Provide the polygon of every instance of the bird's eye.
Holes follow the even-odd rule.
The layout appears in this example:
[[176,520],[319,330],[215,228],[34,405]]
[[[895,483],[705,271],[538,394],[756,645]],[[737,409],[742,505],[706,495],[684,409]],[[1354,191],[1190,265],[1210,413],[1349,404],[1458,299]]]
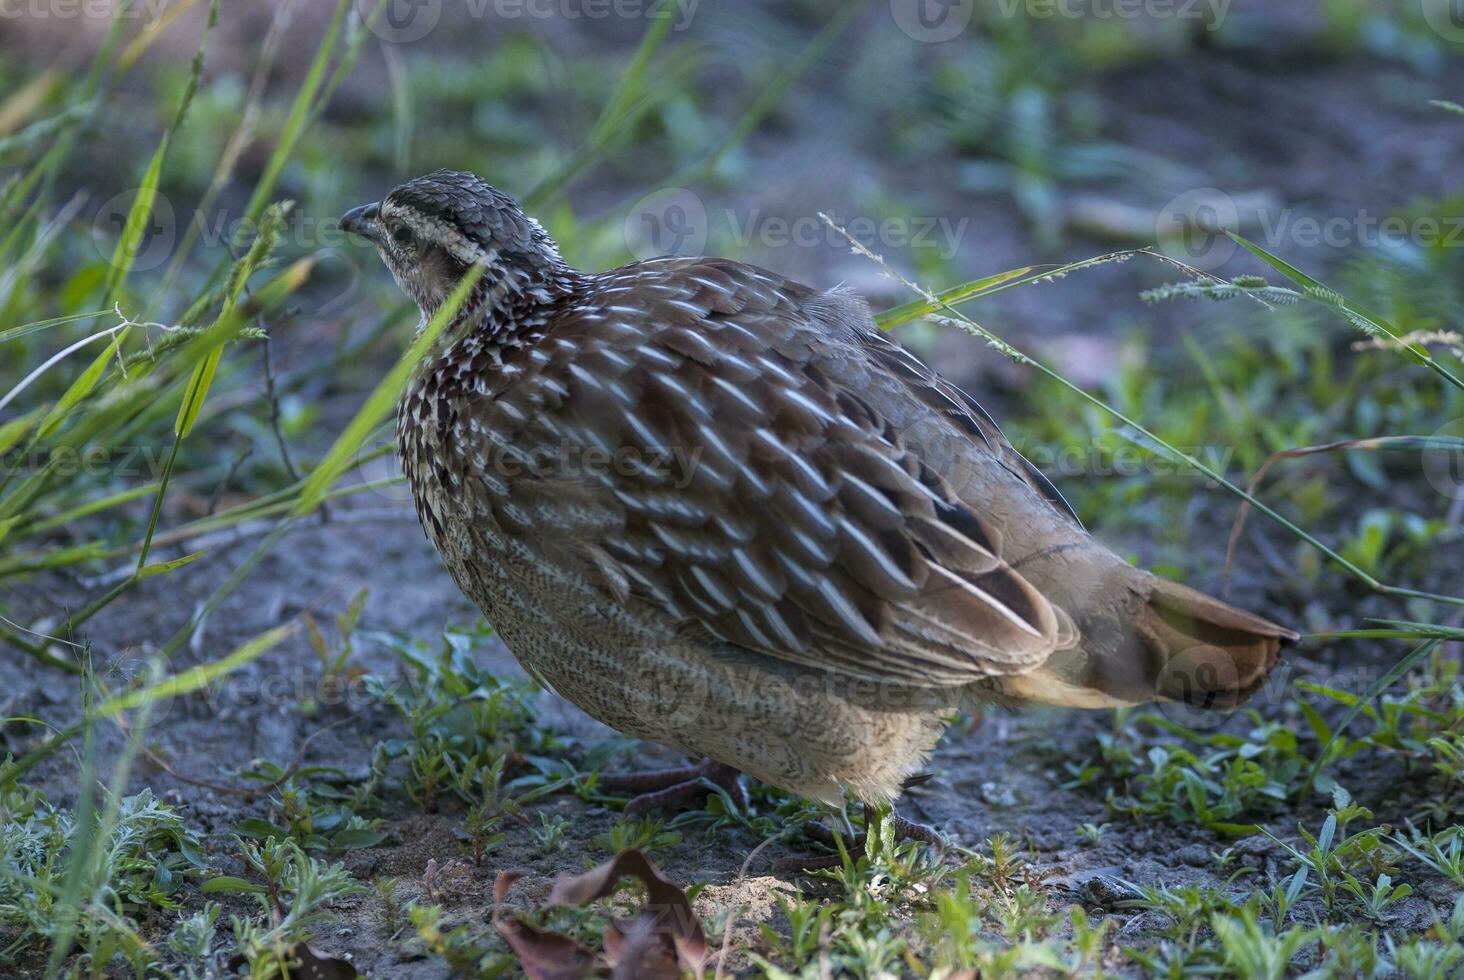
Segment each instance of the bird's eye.
[[393,231],[392,236],[397,245],[408,246],[413,242],[414,234],[411,228],[402,224]]

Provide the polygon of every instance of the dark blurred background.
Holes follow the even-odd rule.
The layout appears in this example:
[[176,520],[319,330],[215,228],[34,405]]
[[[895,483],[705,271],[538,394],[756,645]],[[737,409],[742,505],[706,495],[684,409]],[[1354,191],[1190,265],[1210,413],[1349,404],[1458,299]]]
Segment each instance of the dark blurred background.
[[[440,166],[475,170],[536,209],[576,261],[595,267],[664,251],[710,251],[759,262],[818,283],[853,282],[879,303],[909,298],[821,223],[820,211],[848,224],[899,269],[937,287],[1010,268],[1150,243],[1184,227],[1183,215],[1214,213],[1295,262],[1324,267],[1357,246],[1407,251],[1416,236],[1369,233],[1370,222],[1458,203],[1456,177],[1464,126],[1429,103],[1464,91],[1457,48],[1464,31],[1435,0],[913,0],[754,2],[738,0],[390,0],[352,71],[292,164],[280,189],[315,223],[408,177]],[[163,181],[182,223],[203,193],[262,69],[256,127],[218,209],[227,222],[231,193],[248,193],[331,16],[331,4],[259,0],[227,7],[209,50],[203,86]],[[183,84],[207,5],[135,3],[142,34],[158,34],[67,177],[97,200],[133,186],[174,106],[165,86]],[[1147,264],[1055,290],[1024,291],[994,302],[991,327],[1053,337],[1110,335],[1142,316],[1128,296],[1168,273]],[[61,16],[86,4],[29,0],[31,15],[3,20],[3,82],[10,91],[49,70],[59,85],[88,65],[109,23],[102,16]],[[593,154],[584,153],[603,105],[648,31],[670,24],[648,67],[654,82]],[[1208,269],[1235,271],[1218,252],[1171,234],[1174,253]],[[303,249],[322,232],[299,231]]]

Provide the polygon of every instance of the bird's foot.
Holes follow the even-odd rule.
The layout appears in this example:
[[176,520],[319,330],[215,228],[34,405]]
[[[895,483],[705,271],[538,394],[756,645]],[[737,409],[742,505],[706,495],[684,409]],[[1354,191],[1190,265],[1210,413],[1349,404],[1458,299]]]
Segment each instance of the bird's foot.
[[[844,858],[837,850],[836,838],[843,839],[843,835],[821,823],[807,823],[802,829],[806,836],[834,850],[833,854],[799,855],[777,861],[775,867],[781,871],[809,871],[842,866]],[[931,826],[906,819],[897,812],[891,811],[889,829],[896,843],[915,841],[927,843],[942,851],[948,845],[943,836]],[[854,855],[864,850],[867,840],[867,830],[855,834],[851,844],[846,844],[846,852]],[[875,818],[874,810],[866,804],[864,810],[866,829]]]
[[745,810],[749,804],[749,797],[738,770],[708,758],[695,765],[671,769],[600,775],[596,787],[611,793],[636,793],[623,810],[628,816],[662,810],[693,809],[719,788],[726,791],[739,808]]

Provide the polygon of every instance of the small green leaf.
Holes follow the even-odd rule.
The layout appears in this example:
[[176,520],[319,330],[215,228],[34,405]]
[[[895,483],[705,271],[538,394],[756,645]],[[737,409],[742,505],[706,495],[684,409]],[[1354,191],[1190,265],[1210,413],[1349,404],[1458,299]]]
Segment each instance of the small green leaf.
[[193,562],[202,557],[206,552],[199,551],[173,560],[151,563],[139,570],[138,575],[139,579],[146,579],[169,572]]
[[204,403],[222,355],[223,347],[216,347],[205,355],[202,361],[196,365],[187,387],[175,425],[175,432],[180,438],[188,435],[196,421]]
[[210,879],[202,884],[201,891],[205,894],[267,894],[267,889],[263,886],[234,876],[218,876]]
[[247,818],[239,822],[236,829],[240,835],[252,838],[284,838],[289,836],[289,830],[261,818]]

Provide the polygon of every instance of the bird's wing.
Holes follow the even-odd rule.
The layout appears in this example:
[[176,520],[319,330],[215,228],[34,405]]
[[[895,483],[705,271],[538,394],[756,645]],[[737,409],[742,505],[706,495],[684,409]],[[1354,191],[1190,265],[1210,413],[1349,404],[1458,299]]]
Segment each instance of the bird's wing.
[[970,448],[979,465],[1013,465],[990,418],[894,345],[846,322],[838,301],[771,273],[727,260],[659,260],[608,273],[550,317],[543,340],[504,367],[523,376],[474,408],[477,428],[517,453],[553,459],[506,482],[494,519],[589,559],[610,598],[651,602],[690,629],[782,659],[873,680],[940,686],[1029,670],[1071,639],[1071,621],[1003,559],[1000,534],[904,439],[901,427],[849,380],[851,363],[871,372],[916,374],[906,385],[882,386],[878,401],[900,391],[911,406],[973,427]]
[[1081,529],[1082,523],[1075,511],[1047,476],[1010,444],[995,420],[975,399],[962,389],[946,381],[927,365],[870,324],[870,329],[858,332],[858,342],[871,359],[883,370],[901,381],[909,392],[924,405],[981,445],[998,461]]

